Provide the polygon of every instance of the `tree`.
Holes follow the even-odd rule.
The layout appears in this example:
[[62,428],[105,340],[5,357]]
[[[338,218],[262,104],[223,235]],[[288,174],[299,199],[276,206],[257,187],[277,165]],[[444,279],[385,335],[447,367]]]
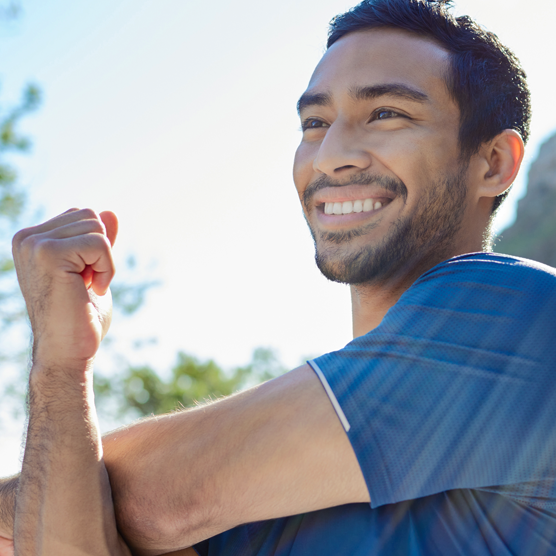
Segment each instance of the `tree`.
[[[18,132],[18,125],[22,118],[40,105],[40,89],[35,85],[28,85],[23,92],[20,102],[14,107],[0,111],[0,358],[2,377],[0,392],[4,407],[10,400],[14,414],[21,413],[26,389],[25,362],[28,358],[29,334],[25,304],[18,287],[14,265],[11,253],[11,239],[17,228],[22,225],[22,217],[28,207],[28,201],[23,187],[19,181],[16,168],[8,160],[11,153],[27,153],[31,147],[31,140]],[[130,315],[136,312],[143,304],[147,291],[158,283],[154,281],[134,281],[115,283],[112,290],[115,309],[124,315]],[[135,262],[134,257],[128,257],[127,270],[133,269]],[[11,364],[13,370],[11,378],[6,376],[6,370]],[[0,14],[7,8],[0,4]]]
[[[226,372],[212,360],[200,361],[193,356],[180,352],[168,379],[164,380],[149,366],[125,367],[122,374],[110,376],[99,374],[95,375],[95,387],[100,404],[107,408],[111,408],[115,418],[133,415],[158,414],[193,405],[208,399],[229,395],[242,388],[277,376],[285,370],[271,349],[259,348],[254,351],[252,359],[248,365]],[[7,340],[0,344],[0,360],[5,364],[10,361],[15,362],[19,369],[25,369],[24,361],[28,356],[28,351],[21,346],[28,346],[25,305],[17,284],[14,267],[7,239],[11,238],[27,205],[25,193],[18,181],[17,170],[6,161],[6,155],[12,152],[29,152],[31,141],[17,132],[17,125],[22,118],[40,105],[40,92],[37,86],[29,85],[24,92],[20,104],[6,112],[0,120],[0,225],[3,241],[0,256],[0,334],[2,339]],[[141,307],[147,291],[157,282],[143,281],[139,282],[115,283],[112,288],[115,309],[124,315],[131,315]],[[2,380],[3,390],[0,394],[4,401],[11,399],[16,414],[21,412],[23,399],[26,391],[26,381],[21,370],[10,380]],[[128,257],[127,269],[132,269],[135,264],[134,257]],[[12,341],[14,334],[19,337],[20,343]]]
[[[15,414],[21,414],[26,391],[25,362],[28,358],[29,334],[25,304],[18,287],[11,251],[10,239],[21,224],[21,217],[29,206],[23,186],[19,183],[16,168],[7,161],[11,153],[29,152],[31,145],[30,139],[18,133],[18,125],[21,119],[39,106],[41,94],[37,85],[27,85],[17,106],[3,110],[0,105],[0,358],[2,379],[0,383],[0,396],[3,408],[10,401]],[[95,388],[100,404],[112,408],[117,417],[167,412],[212,398],[228,395],[242,388],[274,377],[285,371],[272,350],[259,348],[254,351],[250,364],[226,372],[212,360],[202,361],[181,351],[168,379],[163,379],[149,366],[124,367],[124,373],[109,377],[98,372],[95,376]],[[111,287],[115,309],[124,316],[133,314],[142,306],[146,293],[157,281],[131,281],[114,283]],[[0,1],[0,21],[16,18],[22,7],[17,0]],[[134,268],[134,257],[128,257],[127,271]],[[10,378],[5,374],[10,362],[14,371]]]
[[195,357],[182,352],[178,353],[176,363],[172,369],[169,378],[165,380],[149,366],[129,367],[122,375],[108,379],[100,376],[96,377],[95,390],[101,406],[115,406],[116,412],[120,417],[167,413],[179,409],[196,405],[207,400],[229,395],[243,388],[275,377],[283,373],[285,369],[271,349],[265,348],[256,348],[250,363],[242,367],[236,367],[227,373],[212,360],[200,361]]
[[[0,235],[2,239],[0,257],[0,333],[4,338],[8,329],[25,317],[25,308],[15,278],[15,270],[9,247],[9,241],[23,211],[26,203],[26,195],[18,182],[16,169],[5,160],[10,153],[29,151],[31,144],[29,139],[19,134],[17,130],[17,126],[22,117],[37,108],[40,103],[40,91],[36,85],[28,85],[24,91],[20,103],[16,106],[4,111],[0,112]],[[0,356],[0,361],[6,357],[4,351]]]

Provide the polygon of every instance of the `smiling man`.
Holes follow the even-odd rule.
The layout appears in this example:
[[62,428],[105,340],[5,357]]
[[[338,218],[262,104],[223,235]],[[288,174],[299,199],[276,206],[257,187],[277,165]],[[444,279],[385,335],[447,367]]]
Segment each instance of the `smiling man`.
[[[294,163],[294,181],[315,243],[317,264],[327,278],[351,285],[354,340],[342,350],[321,356],[279,378],[207,406],[147,420],[99,439],[91,387],[93,357],[107,328],[106,292],[113,273],[110,250],[118,229],[114,214],[74,209],[14,237],[14,257],[34,330],[34,355],[30,381],[30,420],[21,478],[4,481],[0,509],[0,533],[11,539],[16,492],[15,541],[19,554],[162,554],[172,551],[203,556],[414,555],[556,555],[556,329],[556,271],[533,262],[490,253],[490,221],[520,169],[531,109],[524,75],[514,55],[467,17],[453,18],[446,3],[421,0],[368,0],[332,21],[327,50],[298,103],[303,135]],[[311,315],[291,315],[306,320],[311,327]]]

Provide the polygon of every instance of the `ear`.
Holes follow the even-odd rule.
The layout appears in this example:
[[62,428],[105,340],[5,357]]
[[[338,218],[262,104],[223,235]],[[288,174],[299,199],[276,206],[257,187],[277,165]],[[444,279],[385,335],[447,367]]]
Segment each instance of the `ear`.
[[520,168],[524,154],[524,143],[519,133],[509,129],[504,131],[482,147],[479,156],[479,162],[477,180],[477,198],[493,198],[503,193],[512,185]]

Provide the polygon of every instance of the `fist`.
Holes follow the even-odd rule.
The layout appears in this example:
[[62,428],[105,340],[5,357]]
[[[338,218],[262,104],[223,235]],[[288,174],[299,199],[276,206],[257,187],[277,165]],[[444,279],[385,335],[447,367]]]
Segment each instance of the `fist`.
[[14,237],[12,242],[13,254],[18,279],[27,307],[33,332],[33,362],[49,368],[81,368],[93,359],[110,324],[112,307],[109,286],[115,272],[111,249],[116,237],[118,224],[116,216],[110,212],[96,213],[90,209],[70,210],[40,225],[19,231]]

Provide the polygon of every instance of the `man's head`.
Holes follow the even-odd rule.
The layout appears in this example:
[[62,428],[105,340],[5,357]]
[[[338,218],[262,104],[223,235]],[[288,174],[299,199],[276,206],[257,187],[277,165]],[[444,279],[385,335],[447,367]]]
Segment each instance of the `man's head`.
[[[422,0],[367,0],[331,22],[328,49],[298,105],[304,136],[296,156],[294,177],[315,242],[319,267],[329,279],[351,283],[375,282],[431,265],[450,256],[474,248],[477,232],[480,236],[515,176],[522,154],[521,138],[527,140],[531,106],[524,75],[514,55],[500,44],[496,36],[481,29],[467,17],[453,18],[445,3]],[[370,203],[379,209],[368,211]]]

